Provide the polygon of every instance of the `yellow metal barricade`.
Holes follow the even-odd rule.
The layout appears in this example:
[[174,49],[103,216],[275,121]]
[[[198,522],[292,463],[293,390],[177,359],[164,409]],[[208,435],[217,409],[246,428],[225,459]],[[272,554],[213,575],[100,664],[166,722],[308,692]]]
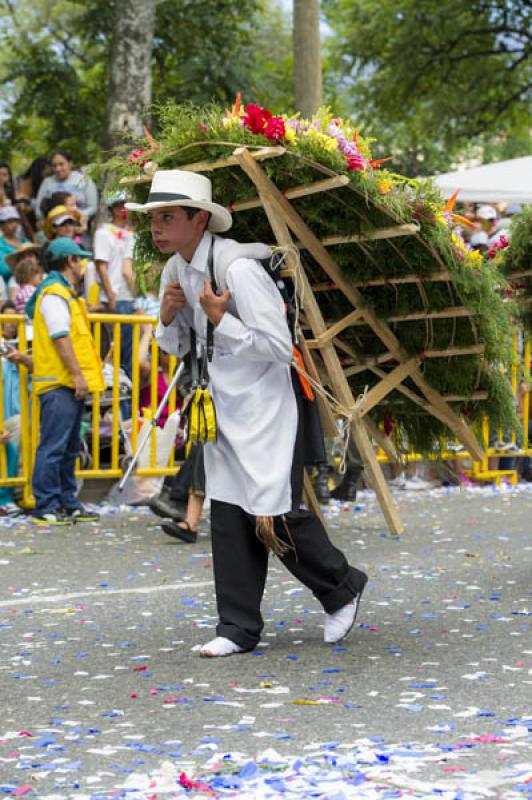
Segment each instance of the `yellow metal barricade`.
[[[89,314],[96,349],[100,352],[104,328],[111,333],[112,345],[110,358],[113,372],[113,386],[104,393],[95,393],[88,398],[85,448],[88,452],[88,467],[77,465],[76,476],[85,479],[121,478],[127,463],[127,452],[135,453],[138,443],[138,431],[143,419],[152,419],[158,406],[158,383],[160,360],[156,340],[152,337],[149,347],[150,364],[148,381],[151,385],[149,403],[140,403],[141,382],[139,357],[141,330],[147,324],[153,332],[157,318],[139,315]],[[4,356],[3,368],[0,372],[0,432],[5,428],[4,397],[4,375],[8,369],[18,371],[20,386],[20,442],[18,474],[8,475],[6,445],[0,445],[0,486],[22,487],[22,505],[32,506],[31,476],[39,440],[40,412],[38,398],[32,398],[30,373],[24,364],[9,365]],[[132,325],[132,364],[131,389],[125,397],[120,390],[120,356],[123,325]],[[28,349],[24,316],[13,314],[0,314],[0,332],[4,339],[17,339],[16,350],[26,353]],[[136,475],[149,477],[172,475],[177,472],[173,452],[167,464],[161,466],[158,461],[156,432],[154,428],[151,436],[149,466],[136,469]],[[107,460],[102,458],[104,415],[110,419],[109,454]],[[131,421],[121,418],[121,407],[124,401],[131,405]],[[169,397],[168,414],[174,413],[177,406],[177,389]],[[177,359],[173,355],[168,362],[168,371],[170,378],[177,366]]]

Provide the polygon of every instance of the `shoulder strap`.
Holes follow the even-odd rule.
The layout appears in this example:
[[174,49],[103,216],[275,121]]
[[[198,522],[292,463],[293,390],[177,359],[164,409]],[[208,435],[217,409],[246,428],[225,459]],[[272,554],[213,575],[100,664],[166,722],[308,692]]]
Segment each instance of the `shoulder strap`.
[[[190,328],[190,349],[192,380],[192,384],[193,388],[201,387],[204,388],[208,385],[208,364],[212,361],[214,350],[214,327],[208,319],[206,334],[206,346],[203,350],[201,357],[201,366],[199,362],[197,352],[197,340],[196,333],[193,327]],[[214,273],[214,239],[212,237],[208,255],[207,264],[213,290],[215,293],[217,290],[217,284]]]

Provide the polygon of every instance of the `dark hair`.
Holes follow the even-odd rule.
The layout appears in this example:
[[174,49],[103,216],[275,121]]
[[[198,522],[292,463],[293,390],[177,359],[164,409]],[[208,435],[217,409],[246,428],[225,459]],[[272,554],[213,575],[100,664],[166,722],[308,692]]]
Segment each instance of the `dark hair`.
[[[188,219],[190,220],[200,211],[205,210],[203,209],[185,206],[182,206],[182,208],[185,212]],[[210,221],[211,215],[209,212],[205,230],[208,226]]]
[[11,203],[14,205],[15,203],[14,189],[13,176],[11,168],[9,163],[5,162],[0,162],[0,169],[3,168],[8,171],[9,179],[8,183],[4,184],[4,190]]
[[63,149],[57,149],[52,152],[52,153],[50,157],[50,163],[54,157],[54,156],[58,155],[70,162],[73,162],[73,158],[70,152]]
[[7,300],[3,306],[2,309],[2,313],[5,313],[6,309],[12,309],[16,312],[16,308],[12,300]]
[[41,203],[40,210],[43,216],[47,217],[50,211],[54,208],[60,205],[64,205],[66,199],[72,195],[72,192],[62,191],[57,191],[52,194],[49,198],[44,198]]
[[38,193],[41,184],[44,179],[43,174],[45,167],[50,165],[49,159],[44,157],[36,157],[25,172],[20,177],[26,179],[31,178],[31,183],[32,189],[31,191],[32,197],[36,197]]

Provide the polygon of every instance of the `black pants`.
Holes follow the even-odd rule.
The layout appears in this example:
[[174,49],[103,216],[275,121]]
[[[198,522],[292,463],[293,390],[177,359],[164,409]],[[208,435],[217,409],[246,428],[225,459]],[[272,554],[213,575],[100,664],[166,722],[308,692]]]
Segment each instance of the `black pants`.
[[[266,579],[269,553],[255,535],[255,518],[237,506],[219,501],[211,500],[211,524],[214,573],[219,622],[216,630],[217,635],[226,637],[245,649],[251,649],[258,644],[263,625],[260,607]],[[305,434],[303,424],[303,417],[300,412],[292,470],[292,487],[293,509],[290,513],[274,518],[275,530],[280,539],[294,545],[281,559],[286,568],[311,591],[327,613],[332,613],[348,603],[364,586],[365,574],[349,565],[343,553],[333,545],[319,519],[309,511],[299,509],[302,487]],[[302,400],[296,377],[293,383],[299,411]]]
[[202,496],[205,496],[205,484],[204,461],[203,444],[192,444],[188,458],[187,456],[179,471],[172,480],[170,494],[170,500],[178,503],[187,501],[190,493]]

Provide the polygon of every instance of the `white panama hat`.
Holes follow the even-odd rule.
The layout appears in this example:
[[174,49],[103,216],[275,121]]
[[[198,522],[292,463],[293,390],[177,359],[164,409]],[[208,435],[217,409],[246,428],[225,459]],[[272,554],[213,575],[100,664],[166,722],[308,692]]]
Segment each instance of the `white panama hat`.
[[212,202],[212,185],[210,180],[203,175],[183,170],[160,170],[154,173],[149,195],[145,204],[131,203],[126,203],[125,207],[132,212],[145,213],[165,207],[172,206],[190,207],[206,210],[211,214],[208,226],[208,230],[215,233],[219,233],[229,230],[232,225],[232,217],[229,211],[221,205]]

